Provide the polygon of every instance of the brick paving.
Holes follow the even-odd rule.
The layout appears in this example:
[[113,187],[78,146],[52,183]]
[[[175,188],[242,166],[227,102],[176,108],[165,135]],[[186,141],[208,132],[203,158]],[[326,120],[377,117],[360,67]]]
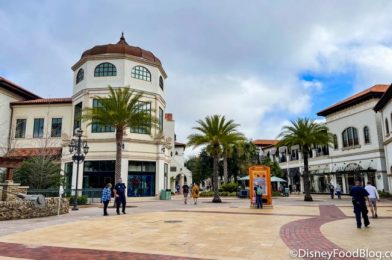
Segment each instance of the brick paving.
[[[45,246],[30,246],[21,244],[0,242],[0,248],[1,256],[31,259],[37,259],[53,260],[66,259],[71,260],[75,259],[92,260],[115,260],[119,259],[152,260],[158,259],[165,260],[174,260],[197,259],[199,258],[180,257],[164,255],[127,252],[123,252],[100,250],[83,249]],[[110,241],[108,241],[108,247],[110,247]]]
[[[348,218],[336,205],[319,205],[320,212],[320,216],[295,221],[288,223],[281,227],[280,232],[280,236],[284,242],[292,251],[299,252],[304,252],[304,250],[311,252],[333,252],[337,250],[342,253],[347,251],[332,242],[325,237],[320,230],[321,226],[329,222]],[[321,257],[305,257],[302,259],[326,259]],[[363,259],[361,258],[332,258],[335,259]]]

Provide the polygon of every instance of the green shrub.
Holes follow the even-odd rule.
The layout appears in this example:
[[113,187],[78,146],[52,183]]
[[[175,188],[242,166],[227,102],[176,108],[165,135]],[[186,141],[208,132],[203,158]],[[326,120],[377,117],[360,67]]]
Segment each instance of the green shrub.
[[[83,205],[87,204],[88,197],[85,195],[81,195],[83,196],[78,196],[77,200],[77,204],[79,205]],[[71,196],[69,199],[70,205],[73,205],[75,198],[75,196]]]
[[385,198],[387,198],[392,197],[392,194],[388,193],[390,192],[378,191],[380,197]]
[[221,185],[222,192],[236,192],[238,189],[238,184],[233,182],[232,182],[225,184]]
[[275,197],[281,196],[281,192],[277,191],[272,191],[272,196]]
[[211,197],[215,194],[214,193],[213,191],[206,191],[199,193],[199,196],[202,197]]

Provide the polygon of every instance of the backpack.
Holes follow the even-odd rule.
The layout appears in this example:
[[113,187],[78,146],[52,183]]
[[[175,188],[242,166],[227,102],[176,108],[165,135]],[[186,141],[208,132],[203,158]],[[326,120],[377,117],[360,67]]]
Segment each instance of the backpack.
[[262,189],[259,185],[256,190],[256,194],[258,195],[262,195]]

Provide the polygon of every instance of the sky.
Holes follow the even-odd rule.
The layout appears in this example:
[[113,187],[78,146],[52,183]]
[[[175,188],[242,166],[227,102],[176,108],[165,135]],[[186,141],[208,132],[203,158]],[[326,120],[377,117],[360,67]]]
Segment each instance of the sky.
[[319,120],[317,112],[359,91],[380,83],[391,84],[392,78],[392,1],[348,1],[328,0],[264,1],[204,0],[192,1],[178,0],[108,1],[100,0],[12,1],[0,0],[0,75],[45,98],[72,96],[73,73],[70,67],[79,60],[83,51],[98,45],[117,42],[123,31],[128,43],[151,51],[161,60],[168,77],[165,84],[166,113],[173,112],[178,142],[186,142],[197,120],[213,114],[222,114],[240,124],[239,130],[250,139],[275,139],[283,126],[299,117],[308,117]]

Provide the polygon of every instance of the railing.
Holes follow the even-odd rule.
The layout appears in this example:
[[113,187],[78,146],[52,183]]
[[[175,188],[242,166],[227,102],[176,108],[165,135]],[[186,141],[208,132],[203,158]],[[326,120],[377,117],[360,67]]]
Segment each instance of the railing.
[[[102,189],[90,188],[86,189],[86,188],[82,189],[78,189],[78,192],[79,196],[83,195],[87,197],[88,198],[87,203],[90,204],[95,203],[99,203],[101,200],[102,193]],[[59,197],[59,189],[28,189],[26,194],[34,195],[38,194],[42,194],[45,197]],[[63,197],[69,197],[75,194],[75,189],[65,189],[64,192]]]

